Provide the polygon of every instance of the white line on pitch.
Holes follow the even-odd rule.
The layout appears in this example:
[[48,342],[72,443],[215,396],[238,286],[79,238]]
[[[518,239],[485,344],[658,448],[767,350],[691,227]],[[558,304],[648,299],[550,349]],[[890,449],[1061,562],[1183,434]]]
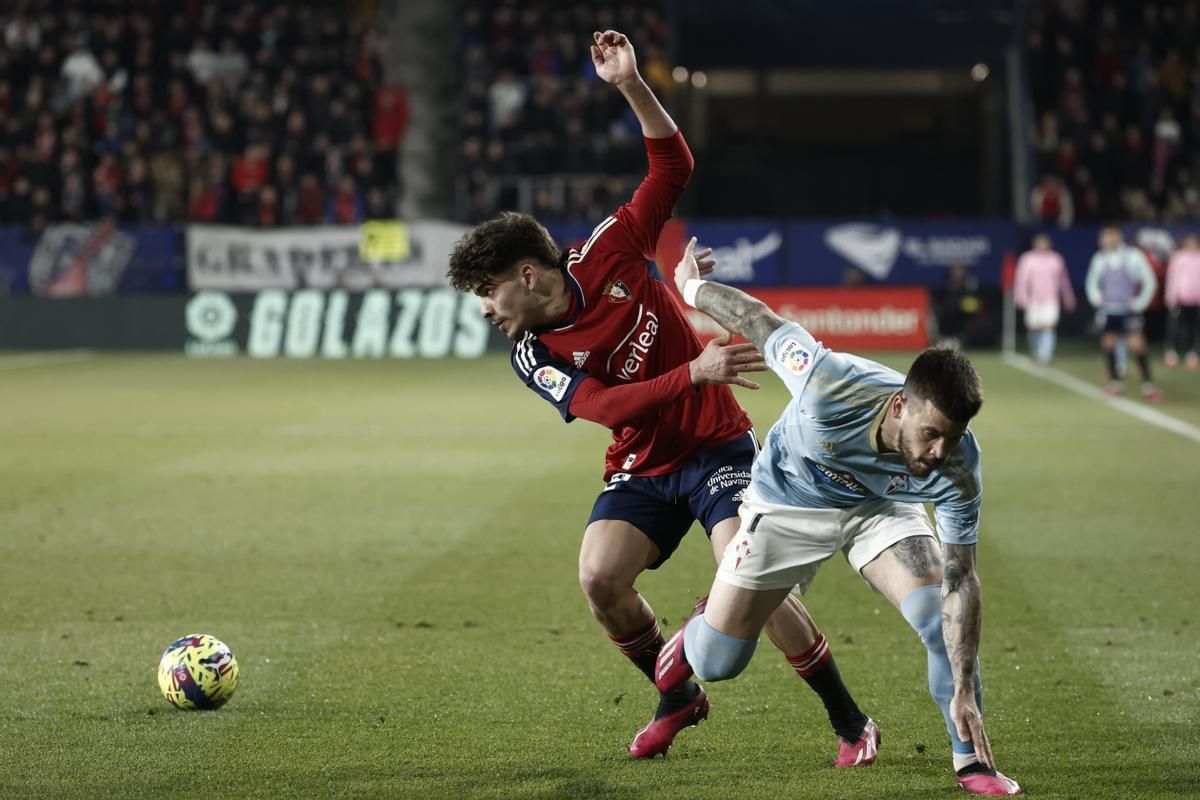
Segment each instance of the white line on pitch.
[[67,350],[56,350],[6,355],[0,355],[0,370],[25,368],[81,361],[92,357],[93,351],[86,349],[71,349]]
[[1200,428],[1156,410],[1123,398],[1107,396],[1101,389],[1087,382],[1054,368],[1035,364],[1032,360],[1024,356],[1006,353],[1002,356],[1006,363],[1029,374],[1044,379],[1083,396],[1105,403],[1115,409],[1153,425],[1183,436],[1200,444]]

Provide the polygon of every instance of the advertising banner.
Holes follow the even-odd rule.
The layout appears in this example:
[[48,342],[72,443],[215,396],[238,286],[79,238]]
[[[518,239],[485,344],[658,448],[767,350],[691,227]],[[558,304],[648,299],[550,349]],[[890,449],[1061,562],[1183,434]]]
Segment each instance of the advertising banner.
[[0,294],[24,294],[54,298],[95,297],[121,293],[179,292],[183,290],[180,232],[171,226],[121,226],[99,223],[64,223],[47,226],[38,236],[21,227],[7,226],[0,228]]
[[925,222],[903,221],[883,224],[855,221],[793,222],[788,227],[786,283],[794,285],[837,285],[845,283],[847,267],[861,271],[869,283],[934,286],[945,282],[947,268],[961,263],[983,284],[999,284],[1004,253],[1017,247],[1017,226],[1010,221],[981,221]]
[[[922,287],[868,287],[864,288],[805,289],[801,288],[752,289],[747,291],[764,302],[782,317],[798,323],[831,349],[854,352],[869,350],[920,350],[930,344],[930,298],[928,290]],[[704,341],[720,335],[724,332],[712,319],[699,311],[689,310],[689,317]]]
[[[983,284],[999,284],[1005,252],[1017,249],[1019,228],[1010,221],[951,221],[943,222],[895,221],[884,224],[852,220],[672,220],[668,224],[658,244],[658,268],[668,278],[691,236],[698,238],[698,248],[713,247],[716,264],[715,280],[737,286],[840,286],[855,278],[868,285],[937,286],[945,281],[948,268],[959,263],[964,266]],[[562,246],[569,247],[587,239],[593,227],[586,225],[549,225],[550,232]]]
[[377,289],[359,293],[339,289],[328,291],[313,288],[291,292],[275,289],[237,294],[214,290],[201,291],[190,297],[182,323],[186,329],[185,353],[194,356],[223,357],[243,354],[258,358],[405,358],[479,358],[489,347],[508,349],[510,343],[481,316],[478,298],[446,289],[407,288],[396,291]]
[[712,278],[723,283],[738,286],[772,286],[786,283],[785,241],[786,225],[776,222],[739,221],[735,222],[703,221],[689,221],[683,245],[692,235],[697,238],[697,249],[712,248],[716,264]]
[[378,288],[435,287],[446,286],[445,273],[453,245],[467,228],[461,224],[437,221],[376,221],[357,226],[325,226],[263,230],[223,226],[189,225],[186,233],[186,258],[189,286],[192,290],[255,291],[267,289],[295,290],[305,288],[363,290]]

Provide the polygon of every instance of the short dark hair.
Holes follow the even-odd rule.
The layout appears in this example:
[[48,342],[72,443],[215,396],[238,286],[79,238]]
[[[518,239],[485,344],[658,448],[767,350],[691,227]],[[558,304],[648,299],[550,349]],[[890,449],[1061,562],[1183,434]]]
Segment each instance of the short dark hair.
[[966,424],[979,412],[983,401],[981,381],[978,373],[966,357],[956,350],[945,347],[931,347],[922,352],[913,363],[907,375],[904,387],[905,396],[915,396],[928,400],[953,423]]
[[474,292],[493,278],[509,270],[521,260],[535,261],[547,267],[556,267],[561,259],[561,251],[545,227],[530,215],[513,212],[503,212],[499,216],[479,224],[467,232],[456,244],[452,252],[447,276],[452,286],[459,291]]

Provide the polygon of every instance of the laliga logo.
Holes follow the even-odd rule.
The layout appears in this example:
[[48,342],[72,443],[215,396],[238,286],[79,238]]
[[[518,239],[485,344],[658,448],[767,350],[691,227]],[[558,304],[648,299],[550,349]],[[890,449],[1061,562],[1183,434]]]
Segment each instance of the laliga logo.
[[571,382],[570,376],[551,366],[539,368],[534,376],[534,382],[556,402],[562,401]]
[[557,389],[566,376],[554,369],[548,367],[540,370],[536,373],[535,379],[539,386],[548,392],[552,392]]
[[805,372],[811,361],[811,353],[801,346],[799,341],[790,338],[785,341],[781,354],[780,360],[793,373],[798,375]]

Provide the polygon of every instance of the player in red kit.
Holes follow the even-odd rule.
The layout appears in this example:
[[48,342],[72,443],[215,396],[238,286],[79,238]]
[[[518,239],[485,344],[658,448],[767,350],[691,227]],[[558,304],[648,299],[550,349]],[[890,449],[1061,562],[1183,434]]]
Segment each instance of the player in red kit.
[[[517,376],[570,422],[579,416],[612,429],[604,477],[607,484],[595,502],[582,540],[578,577],[593,613],[615,645],[653,682],[656,657],[664,642],[654,612],[633,585],[643,570],[657,568],[668,559],[695,520],[705,528],[718,561],[739,527],[738,508],[757,448],[749,420],[727,385],[759,388],[738,373],[764,370],[762,357],[752,345],[731,345],[727,337],[701,347],[673,292],[649,263],[661,230],[690,177],[694,162],[684,139],[638,73],[633,48],[620,32],[596,33],[591,52],[599,77],[621,90],[642,125],[650,171],[630,200],[597,226],[581,247],[562,253],[544,227],[527,214],[505,213],[470,230],[454,248],[448,275],[453,286],[481,297],[482,314],[513,341],[512,364]],[[842,681],[828,645],[799,601],[792,598],[767,622],[768,635],[822,699],[839,739],[838,767],[873,763],[879,739],[877,725],[861,712]],[[661,696],[652,721],[634,737],[629,751],[636,758],[666,753],[678,731],[707,717],[709,703],[703,690],[691,681]]]

